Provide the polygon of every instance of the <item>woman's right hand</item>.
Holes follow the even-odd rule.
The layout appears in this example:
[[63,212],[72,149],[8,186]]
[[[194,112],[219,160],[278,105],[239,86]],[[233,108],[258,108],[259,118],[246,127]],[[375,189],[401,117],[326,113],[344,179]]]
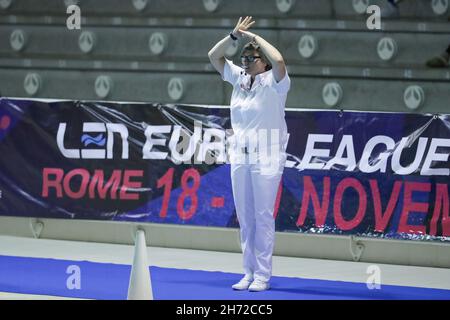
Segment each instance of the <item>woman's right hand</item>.
[[242,17],[240,17],[232,33],[235,37],[241,38],[242,36],[242,34],[240,30],[245,31],[249,29],[255,22],[256,21],[252,21],[252,16],[248,16],[243,19],[242,21]]

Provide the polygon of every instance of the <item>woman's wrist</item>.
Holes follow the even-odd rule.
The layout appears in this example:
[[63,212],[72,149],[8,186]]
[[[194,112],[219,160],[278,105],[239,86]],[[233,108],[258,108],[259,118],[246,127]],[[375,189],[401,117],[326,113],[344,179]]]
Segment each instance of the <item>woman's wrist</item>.
[[254,42],[258,41],[255,39],[259,36],[251,32],[245,32],[244,35],[245,38],[249,40],[248,41]]

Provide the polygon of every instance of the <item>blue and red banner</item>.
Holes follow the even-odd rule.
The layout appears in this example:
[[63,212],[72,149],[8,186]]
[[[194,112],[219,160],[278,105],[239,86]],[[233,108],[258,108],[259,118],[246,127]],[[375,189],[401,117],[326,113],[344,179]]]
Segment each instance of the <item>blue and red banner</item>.
[[[231,127],[228,108],[185,105],[162,105],[158,104],[28,100],[1,98],[0,103],[0,215],[9,216],[185,224],[203,226],[238,227],[231,189],[230,166],[224,155],[227,133]],[[303,110],[286,110],[289,138],[287,160],[274,211],[277,231],[338,234],[354,234],[359,236],[444,241],[450,241],[449,193],[448,189],[450,170],[450,115]]]

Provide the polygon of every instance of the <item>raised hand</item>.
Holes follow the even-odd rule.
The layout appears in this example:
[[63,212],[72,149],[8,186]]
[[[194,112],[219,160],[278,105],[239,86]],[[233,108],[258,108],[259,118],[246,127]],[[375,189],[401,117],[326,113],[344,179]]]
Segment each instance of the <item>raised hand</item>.
[[243,36],[243,32],[247,31],[247,30],[256,22],[252,20],[252,16],[247,16],[243,19],[245,20],[242,20],[242,17],[240,17],[232,33],[235,37],[239,37],[239,38]]

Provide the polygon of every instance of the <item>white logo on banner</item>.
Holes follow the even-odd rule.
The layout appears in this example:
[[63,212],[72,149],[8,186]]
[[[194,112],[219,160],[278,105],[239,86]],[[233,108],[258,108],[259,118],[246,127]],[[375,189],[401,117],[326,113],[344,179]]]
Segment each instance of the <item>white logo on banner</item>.
[[106,98],[110,93],[112,91],[113,83],[112,79],[108,76],[103,75],[99,76],[98,76],[95,82],[95,91],[98,97],[102,98]]
[[217,10],[219,6],[221,1],[219,0],[203,0],[203,5],[206,11],[211,12],[213,12]]
[[81,29],[81,10],[79,6],[75,5],[70,5],[69,7],[68,5],[66,12],[68,14],[72,14],[67,18],[66,22],[66,25],[69,30],[77,30]]
[[184,83],[182,79],[180,78],[171,78],[167,86],[168,94],[171,99],[176,101],[181,99],[184,93]]
[[407,88],[404,93],[404,102],[406,106],[410,109],[416,109],[423,105],[423,104],[425,100],[425,95],[424,91],[421,86],[413,85]]
[[148,0],[132,0],[132,3],[134,7],[137,11],[142,11],[146,8],[148,4]]
[[322,94],[323,100],[325,104],[331,107],[333,107],[337,105],[341,100],[343,96],[343,91],[341,87],[338,83],[334,82],[330,83],[328,83],[323,87]]
[[167,47],[168,41],[166,34],[165,34],[161,32],[154,32],[156,33],[152,33],[149,39],[149,48],[152,54],[156,55],[160,55],[165,49]]
[[449,5],[449,1],[447,0],[433,0],[431,3],[432,8],[433,12],[437,15],[443,15],[448,11]]
[[79,38],[79,42],[78,40],[80,50],[85,53],[88,53],[92,51],[95,45],[95,36],[93,32],[88,31],[84,31],[80,34]]
[[394,58],[397,52],[397,45],[395,40],[389,37],[385,37],[381,39],[380,39],[377,46],[377,51],[379,58],[385,61],[388,61]]
[[24,84],[24,88],[26,92],[28,95],[33,96],[37,94],[41,87],[41,82],[42,84],[41,77],[36,73],[30,73],[25,77]]
[[370,265],[369,267],[368,265],[366,272],[369,276],[366,282],[366,285],[369,290],[377,289],[381,289],[381,270],[379,266],[375,265]]
[[24,31],[19,29],[17,29],[12,32],[10,36],[10,45],[13,50],[17,52],[21,51],[25,47],[26,41],[26,35]]
[[71,275],[67,278],[66,285],[67,289],[72,290],[80,290],[81,288],[81,270],[79,266],[75,265],[69,265],[66,270],[66,274],[67,274]]
[[276,0],[276,5],[279,11],[283,13],[286,13],[290,11],[294,5],[295,4],[295,0]]
[[316,52],[318,47],[317,41],[315,37],[311,35],[305,35],[300,38],[298,45],[298,50],[300,54],[302,57],[307,59],[312,57]]
[[[124,124],[116,123],[106,123],[90,122],[83,123],[83,128],[81,140],[84,146],[86,147],[93,144],[104,148],[88,149],[69,149],[65,147],[64,143],[66,132],[67,123],[60,123],[58,128],[57,137],[57,145],[62,155],[67,158],[78,159],[82,158],[83,159],[105,159],[105,153],[107,159],[113,159],[113,147],[119,133],[120,136],[122,152],[121,159],[128,159],[129,155],[128,130]],[[106,137],[107,138],[101,133],[106,132]],[[89,133],[97,133],[93,136]],[[106,143],[106,150],[104,147]]]

